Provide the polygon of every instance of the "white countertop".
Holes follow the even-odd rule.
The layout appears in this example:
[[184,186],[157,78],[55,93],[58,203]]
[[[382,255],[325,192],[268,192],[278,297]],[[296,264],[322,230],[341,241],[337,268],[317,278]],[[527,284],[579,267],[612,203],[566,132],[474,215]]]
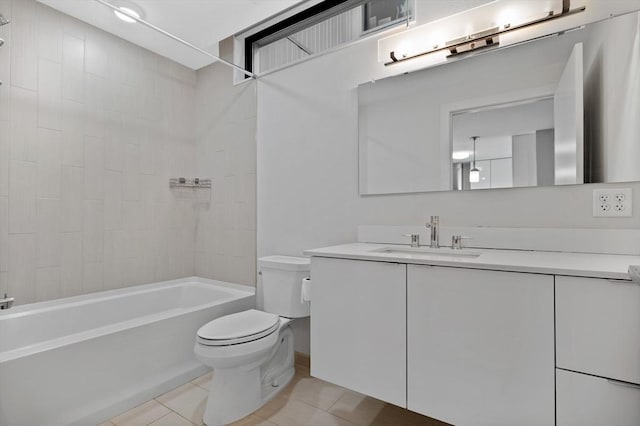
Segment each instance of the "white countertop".
[[[423,254],[374,252],[386,248],[409,249],[408,245],[353,243],[304,251],[304,255],[323,257],[429,265],[483,269],[505,271],[616,279],[629,280],[628,265],[640,265],[640,256],[577,253],[516,250],[479,249],[473,248],[463,250],[467,252],[480,253],[476,258],[447,256],[443,255],[431,256]],[[444,247],[440,250],[444,253],[451,248]]]

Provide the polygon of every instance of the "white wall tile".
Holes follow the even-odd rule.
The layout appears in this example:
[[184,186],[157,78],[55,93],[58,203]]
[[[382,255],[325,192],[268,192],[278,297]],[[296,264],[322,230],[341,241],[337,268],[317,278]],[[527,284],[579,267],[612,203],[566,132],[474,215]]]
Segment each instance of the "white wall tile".
[[86,262],[102,262],[103,258],[104,230],[104,209],[102,200],[85,200],[83,204],[83,226],[82,230],[83,236],[83,260]]
[[102,138],[91,136],[86,136],[84,146],[84,198],[89,199],[98,200],[103,198],[104,194],[104,146]]
[[125,162],[124,185],[124,199],[128,201],[135,201],[140,200],[140,185],[141,181],[140,170],[140,159],[139,146],[132,144],[127,144],[125,147]]
[[61,63],[42,58],[39,60],[38,71],[38,126],[45,128],[57,130],[62,130],[62,67]]
[[9,255],[9,231],[8,226],[9,206],[8,197],[0,197],[0,271],[8,271]]
[[84,40],[86,33],[88,25],[81,21],[68,15],[61,15],[62,22],[61,24],[65,33],[79,39]]
[[0,5],[9,2],[11,8],[1,7],[13,19],[11,24],[0,29],[6,43],[0,53],[0,125],[0,270],[3,285],[20,298],[18,304],[191,275],[195,272],[195,200],[182,197],[168,189],[169,176],[194,176],[195,161],[194,122],[195,73],[172,62],[31,0],[0,0]]
[[107,125],[109,129],[105,136],[105,168],[108,170],[120,172],[124,170],[124,160],[125,156],[124,151],[124,132],[122,128],[121,115],[117,113],[105,113],[109,123]]
[[72,36],[68,34],[64,34],[63,41],[63,58],[62,63],[63,81],[62,85],[63,89],[63,98],[80,102],[84,102],[84,72],[85,44],[84,39]]
[[62,182],[61,186],[62,205],[61,209],[62,213],[62,232],[81,231],[83,223],[83,187],[84,169],[80,167],[68,166],[62,166]]
[[124,250],[126,246],[125,237],[125,233],[120,230],[115,231],[105,231],[104,246],[103,282],[104,289],[113,289],[122,287],[125,281],[123,280]]
[[37,161],[37,92],[17,87],[12,87],[10,107],[11,111],[11,127],[10,158],[14,160],[33,161]]
[[95,111],[102,112],[106,109],[107,103],[107,80],[94,74],[86,73],[85,76],[85,100],[87,107]]
[[[9,121],[10,117],[10,112],[9,108],[10,102],[11,74],[11,48],[12,44],[11,29],[6,25],[0,28],[0,37],[5,40],[5,44],[1,50],[0,48],[0,80],[3,84],[0,87],[0,121]],[[6,16],[10,16],[10,7],[5,7],[3,10]]]
[[83,104],[71,100],[65,99],[63,102],[63,107],[62,118],[63,122],[62,139],[62,164],[81,167],[84,166],[84,139],[85,117],[85,109]]
[[85,69],[87,73],[103,77],[107,77],[107,57],[106,42],[107,36],[99,30],[93,27],[89,27],[86,34],[85,59]]
[[48,267],[60,265],[60,256],[62,245],[61,206],[61,201],[58,199],[37,199],[37,206],[36,246],[36,267]]
[[6,122],[0,121],[0,196],[8,196],[9,188],[9,160],[10,156],[9,152],[10,140],[10,123]]
[[37,177],[36,186],[37,184],[37,196],[43,198],[60,198],[61,194],[61,189],[62,151],[62,137],[61,132],[42,128],[38,130],[38,148]]
[[44,301],[59,298],[60,296],[60,282],[61,276],[60,267],[56,266],[57,267],[51,267],[37,268],[36,272],[35,293],[36,301]]
[[82,289],[83,293],[91,293],[103,290],[103,262],[84,262],[82,269]]
[[53,61],[58,63],[62,63],[63,38],[62,15],[53,9],[42,4],[37,4],[38,30],[38,51],[39,57]]
[[122,173],[108,170],[105,173],[104,209],[104,230],[115,230],[122,229],[123,225],[123,182]]
[[12,28],[11,69],[11,82],[12,86],[20,87],[26,89],[37,90],[38,78],[37,74],[38,68],[38,25],[36,9],[36,4],[34,1],[12,0]]
[[9,233],[31,233],[35,232],[36,213],[36,164],[22,161],[10,160],[9,213]]
[[9,235],[9,244],[10,248],[9,255],[8,282],[8,294],[15,299],[16,304],[22,304],[35,302],[35,241],[34,234],[16,234],[14,235]]
[[83,280],[82,244],[82,234],[79,232],[63,233],[62,238],[61,263],[61,272],[60,297],[69,297],[83,293],[82,278]]

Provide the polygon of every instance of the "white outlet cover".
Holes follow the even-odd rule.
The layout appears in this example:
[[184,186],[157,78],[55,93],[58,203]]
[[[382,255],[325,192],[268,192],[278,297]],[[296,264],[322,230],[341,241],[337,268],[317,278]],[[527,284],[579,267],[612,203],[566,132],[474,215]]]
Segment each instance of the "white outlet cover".
[[633,193],[632,188],[602,188],[602,189],[593,189],[593,217],[631,217],[633,214],[633,202],[632,197]]

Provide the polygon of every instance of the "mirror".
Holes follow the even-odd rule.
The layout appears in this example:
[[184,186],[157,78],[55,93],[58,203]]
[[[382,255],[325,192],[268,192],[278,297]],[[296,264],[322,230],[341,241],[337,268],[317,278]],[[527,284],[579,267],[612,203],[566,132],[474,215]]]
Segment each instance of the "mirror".
[[359,166],[361,195],[592,183],[640,181],[640,168],[636,165],[640,160],[640,12],[635,12],[596,23],[563,34],[454,61],[440,66],[364,84],[358,87],[359,123]]

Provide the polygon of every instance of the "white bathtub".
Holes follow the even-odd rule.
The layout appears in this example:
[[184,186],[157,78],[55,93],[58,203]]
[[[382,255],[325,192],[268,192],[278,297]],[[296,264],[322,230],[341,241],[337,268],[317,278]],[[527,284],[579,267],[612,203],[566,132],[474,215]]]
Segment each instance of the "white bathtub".
[[193,350],[197,328],[214,318],[255,307],[254,288],[198,278],[188,278],[20,306],[0,311],[0,426],[61,426],[66,425],[89,426],[98,423],[205,373],[207,369],[196,360]]

